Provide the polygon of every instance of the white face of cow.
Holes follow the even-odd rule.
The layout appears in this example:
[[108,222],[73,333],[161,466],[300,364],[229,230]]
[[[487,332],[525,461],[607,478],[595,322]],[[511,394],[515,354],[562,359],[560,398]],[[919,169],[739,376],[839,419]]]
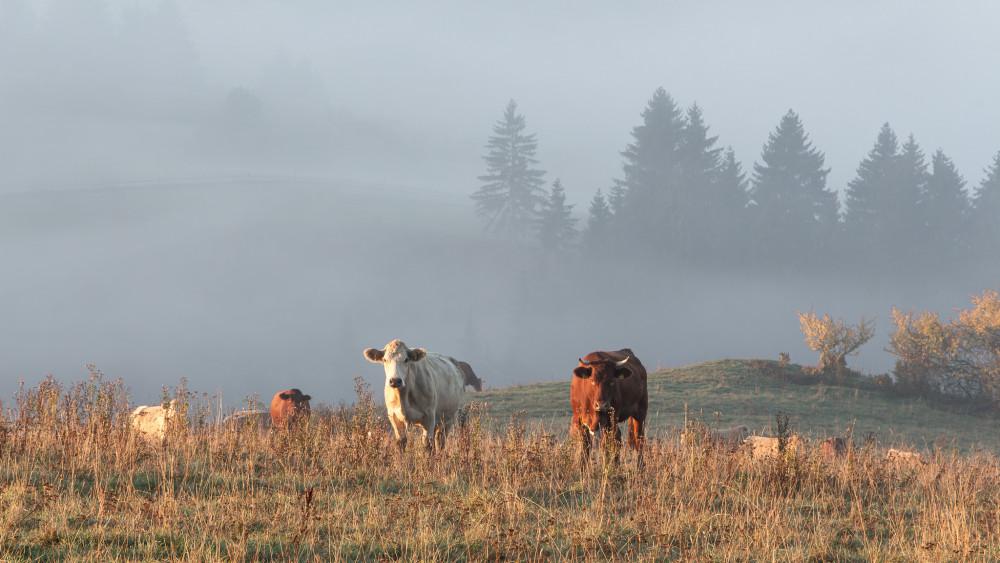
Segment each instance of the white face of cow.
[[405,388],[408,372],[408,364],[422,360],[426,354],[425,349],[409,349],[401,340],[395,340],[387,344],[383,350],[369,348],[364,351],[365,358],[374,363],[381,363],[384,368],[386,379],[385,385],[390,388],[399,389]]

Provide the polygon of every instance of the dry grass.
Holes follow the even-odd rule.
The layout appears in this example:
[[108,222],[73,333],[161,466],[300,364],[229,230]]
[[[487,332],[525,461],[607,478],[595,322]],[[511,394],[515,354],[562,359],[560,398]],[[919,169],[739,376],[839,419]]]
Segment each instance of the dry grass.
[[205,422],[208,399],[178,390],[190,422],[173,427],[166,446],[150,446],[137,440],[127,426],[128,401],[121,383],[104,382],[98,372],[90,381],[65,389],[52,380],[21,392],[0,426],[0,557],[5,561],[392,561],[613,560],[628,561],[886,561],[1000,561],[1000,463],[993,454],[931,451],[924,463],[887,462],[877,444],[853,449],[841,459],[825,464],[816,453],[768,460],[699,446],[684,447],[655,431],[647,445],[646,468],[638,470],[633,453],[626,453],[620,466],[605,465],[597,455],[586,469],[580,468],[578,449],[560,433],[513,418],[493,419],[488,406],[472,405],[464,411],[444,451],[432,457],[415,447],[401,455],[393,446],[368,389],[359,385],[359,405],[349,410],[327,410],[296,431],[221,430]]

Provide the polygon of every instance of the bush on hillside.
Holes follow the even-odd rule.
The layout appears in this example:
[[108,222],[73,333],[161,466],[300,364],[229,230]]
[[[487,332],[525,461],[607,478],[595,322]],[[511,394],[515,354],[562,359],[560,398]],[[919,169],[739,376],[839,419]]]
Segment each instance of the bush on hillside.
[[940,390],[940,374],[946,371],[953,346],[951,330],[947,324],[942,322],[936,312],[925,311],[917,317],[914,311],[905,312],[893,307],[892,320],[895,330],[890,336],[890,351],[896,358],[894,373],[897,388],[901,393],[921,396],[936,395]]
[[811,311],[804,314],[798,313],[802,331],[805,336],[805,341],[810,348],[820,354],[816,370],[824,376],[829,376],[838,381],[846,379],[849,374],[846,363],[846,356],[856,353],[857,349],[870,340],[875,335],[875,316],[870,321],[863,318],[858,325],[848,325],[841,319],[835,320],[825,314],[821,319]]
[[890,337],[890,351],[896,358],[894,374],[900,391],[910,394],[955,398],[1000,407],[1000,294],[996,289],[971,298],[974,307],[967,310],[959,310],[958,318],[943,322],[936,313],[925,311],[919,316],[893,308],[893,323],[896,330]]
[[822,373],[810,366],[800,366],[791,364],[789,354],[780,352],[778,361],[770,360],[753,359],[749,361],[749,367],[761,377],[773,379],[799,385],[813,385],[823,382]]

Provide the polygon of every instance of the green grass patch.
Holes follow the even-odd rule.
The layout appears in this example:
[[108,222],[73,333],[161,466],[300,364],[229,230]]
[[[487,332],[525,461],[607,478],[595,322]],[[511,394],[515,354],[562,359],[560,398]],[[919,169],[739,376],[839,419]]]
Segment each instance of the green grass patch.
[[[876,389],[867,378],[849,380],[840,385],[825,383],[800,384],[781,377],[767,377],[752,368],[752,360],[725,359],[650,372],[648,376],[649,402],[648,425],[649,433],[663,437],[676,436],[684,426],[685,404],[689,415],[714,428],[747,425],[754,434],[771,436],[775,431],[775,413],[788,412],[791,426],[796,433],[813,438],[844,435],[849,429],[860,444],[867,436],[892,447],[906,445],[922,449],[947,449],[1000,451],[1000,420],[951,411],[918,399],[896,397]],[[495,389],[467,395],[469,403],[489,404],[489,413],[495,421],[503,421],[521,411],[527,421],[553,432],[567,433],[572,412],[570,401],[570,379],[563,382],[550,382]],[[801,369],[793,365],[790,370]]]

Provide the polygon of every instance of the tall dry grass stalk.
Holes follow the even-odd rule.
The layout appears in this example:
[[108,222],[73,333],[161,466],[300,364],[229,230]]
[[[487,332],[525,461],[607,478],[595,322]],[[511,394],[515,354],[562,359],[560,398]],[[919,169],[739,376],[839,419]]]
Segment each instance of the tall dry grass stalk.
[[567,440],[565,430],[532,425],[519,418],[493,419],[488,405],[474,404],[462,411],[444,451],[432,456],[418,448],[399,454],[370,390],[359,381],[356,406],[324,410],[293,431],[216,427],[210,399],[179,388],[170,393],[182,400],[187,416],[169,429],[166,444],[149,445],[130,432],[128,394],[120,382],[106,382],[97,371],[89,381],[66,388],[50,378],[34,389],[22,389],[0,424],[0,557],[5,561],[510,561],[664,561],[875,561],[1000,561],[1000,463],[994,454],[937,450],[919,459],[888,461],[876,443],[850,449],[844,457],[825,462],[816,451],[762,459],[699,442],[682,447],[673,433],[648,438],[645,469],[637,470],[635,455],[626,451],[621,465],[604,464],[597,453],[587,468],[580,467],[578,446]]

